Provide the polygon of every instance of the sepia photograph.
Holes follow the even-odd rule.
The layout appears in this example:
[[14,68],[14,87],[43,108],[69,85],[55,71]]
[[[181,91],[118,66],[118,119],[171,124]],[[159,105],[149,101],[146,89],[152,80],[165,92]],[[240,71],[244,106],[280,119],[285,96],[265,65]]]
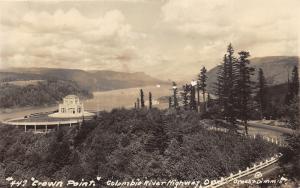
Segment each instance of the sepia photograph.
[[300,188],[300,97],[299,90],[300,24],[300,0],[0,0],[0,188],[167,188]]

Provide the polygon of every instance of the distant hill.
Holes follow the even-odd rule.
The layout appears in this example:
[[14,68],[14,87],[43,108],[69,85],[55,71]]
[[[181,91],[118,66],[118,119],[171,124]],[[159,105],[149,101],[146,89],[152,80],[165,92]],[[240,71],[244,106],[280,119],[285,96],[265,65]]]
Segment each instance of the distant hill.
[[55,80],[51,81],[47,80],[48,81],[39,81],[33,84],[23,84],[8,83],[8,82],[0,84],[0,108],[10,108],[32,106],[45,106],[55,104],[62,99],[65,95],[73,94],[77,95],[81,98],[91,98],[93,97],[92,93],[79,87],[78,84],[73,81]]
[[[251,66],[255,68],[256,69],[255,74],[252,79],[256,82],[257,78],[258,69],[261,68],[263,69],[265,76],[269,85],[278,85],[287,82],[288,75],[288,71],[291,73],[292,68],[297,65],[299,65],[299,57],[295,56],[270,56],[266,57],[260,57],[251,59]],[[216,67],[208,71],[208,90],[212,91],[214,87],[214,83],[216,82],[216,74],[218,70],[218,68]]]
[[85,89],[96,91],[97,90],[109,90],[126,88],[158,84],[164,83],[164,81],[159,80],[152,77],[142,72],[130,73],[110,71],[105,70],[91,71],[86,71],[75,69],[63,69],[41,68],[15,68],[11,69],[0,70],[0,81],[2,82],[24,80],[49,80],[53,79],[62,80],[70,80],[74,81],[81,87]]

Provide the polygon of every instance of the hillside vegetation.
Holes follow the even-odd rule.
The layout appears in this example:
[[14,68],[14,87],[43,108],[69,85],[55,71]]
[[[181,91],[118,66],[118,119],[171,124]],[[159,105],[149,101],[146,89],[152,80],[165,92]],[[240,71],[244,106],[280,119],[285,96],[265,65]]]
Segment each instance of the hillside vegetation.
[[208,120],[201,120],[195,112],[186,112],[175,114],[167,114],[156,109],[148,110],[130,110],[120,109],[109,112],[101,112],[98,117],[89,122],[85,122],[82,127],[65,128],[47,135],[36,135],[29,133],[24,133],[23,130],[7,126],[0,126],[0,165],[2,166],[0,174],[1,178],[11,176],[21,178],[29,178],[33,177],[45,179],[70,179],[93,178],[97,175],[107,178],[118,178],[122,180],[139,177],[160,178],[197,179],[223,177],[246,167],[253,162],[259,161],[277,152],[275,146],[260,139],[253,140],[236,134],[208,131],[202,127],[206,124],[214,124]]
[[5,83],[0,85],[0,108],[22,107],[27,106],[34,106],[49,105],[54,104],[61,100],[64,97],[69,94],[74,94],[84,98],[89,98],[93,95],[88,91],[80,88],[76,83],[72,81],[52,80],[46,80],[48,81],[43,81],[33,84],[23,86],[19,86],[14,84]]
[[0,70],[0,82],[4,82],[22,80],[50,80],[48,79],[64,80],[66,81],[71,80],[75,82],[82,88],[89,90],[95,91],[99,91],[119,89],[159,84],[164,82],[154,78],[142,72],[129,73],[104,70],[91,71],[87,71],[75,69],[63,69],[41,68],[29,68],[31,69],[23,68],[12,68],[14,69]]

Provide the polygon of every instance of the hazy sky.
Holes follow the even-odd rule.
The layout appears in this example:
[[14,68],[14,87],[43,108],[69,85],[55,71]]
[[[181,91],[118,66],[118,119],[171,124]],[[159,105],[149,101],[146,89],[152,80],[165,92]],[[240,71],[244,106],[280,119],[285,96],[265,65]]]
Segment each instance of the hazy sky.
[[252,57],[282,55],[300,55],[300,0],[294,0],[158,0],[99,0],[97,1],[63,1],[26,1],[22,2],[0,1],[1,22],[0,27],[0,47],[1,53],[0,68],[13,67],[56,67],[86,69],[104,69],[133,72],[142,71],[162,79],[180,79],[193,77],[204,64],[209,69],[219,64],[226,49],[226,45],[231,42],[237,51],[242,49],[250,51]]

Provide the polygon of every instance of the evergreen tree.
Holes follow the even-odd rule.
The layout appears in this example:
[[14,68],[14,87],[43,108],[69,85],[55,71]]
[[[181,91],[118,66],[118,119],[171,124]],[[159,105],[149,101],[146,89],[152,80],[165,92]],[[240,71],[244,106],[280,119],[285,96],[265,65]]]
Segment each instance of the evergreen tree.
[[292,98],[296,97],[297,95],[298,97],[299,91],[299,80],[298,67],[296,66],[295,65],[292,71],[291,87]]
[[288,77],[288,90],[286,95],[286,99],[285,100],[287,105],[290,105],[292,100],[297,96],[298,96],[299,92],[299,81],[298,68],[299,67],[295,66],[292,71],[292,75],[291,82],[289,76]]
[[145,106],[144,98],[144,94],[142,89],[140,89],[140,96],[141,102],[140,100],[141,104],[141,108],[144,108]]
[[229,44],[227,49],[227,53],[224,56],[223,60],[223,64],[219,66],[219,67],[216,86],[217,86],[216,91],[217,89],[216,94],[218,97],[219,103],[222,113],[222,114],[226,121],[227,121],[232,125],[232,129],[236,130],[237,108],[236,110],[237,97],[235,91],[236,93],[237,75],[237,71],[236,67],[237,61],[235,57],[234,56],[234,52],[233,48],[231,44]]
[[265,116],[265,112],[267,105],[267,89],[266,80],[264,76],[263,70],[260,68],[258,72],[258,87],[257,96],[257,100],[259,104],[260,109],[261,119]]
[[176,82],[173,81],[172,86],[173,84],[173,100],[175,102],[173,102],[175,110],[178,106],[178,104],[177,95],[178,91]]
[[206,85],[207,78],[207,74],[206,76],[207,71],[205,67],[204,66],[201,70],[200,75],[199,82],[200,80],[200,88],[202,92],[204,106],[203,107],[205,113],[206,110],[206,101],[205,96],[207,83]]
[[[218,105],[221,107],[224,107],[224,84],[225,76],[224,65],[220,64],[222,65],[218,65],[217,76],[217,81],[218,82],[214,83],[214,92],[217,97]],[[225,54],[223,61],[224,62],[226,62],[226,56]],[[223,109],[219,108],[221,111],[225,109],[223,108]]]
[[152,94],[153,93],[149,92],[149,109],[153,108],[152,107]]
[[137,103],[136,101],[137,105],[137,109],[141,108],[140,107],[140,100],[141,99],[137,98]]
[[280,165],[286,174],[288,174],[290,178],[299,180],[300,176],[300,144],[300,121],[299,96],[295,96],[297,97],[294,97],[289,106],[287,110],[289,120],[288,121],[289,128],[290,128],[294,129],[293,133],[285,135],[285,140],[287,144],[287,146],[281,148],[281,152],[283,155],[280,159]]
[[200,88],[201,90],[200,84],[201,74],[198,74],[197,87],[196,85],[197,95],[197,111],[200,111],[200,108],[199,110],[200,106]]
[[190,91],[190,109],[193,110],[197,110],[196,97],[195,99],[196,90],[195,86],[189,85]]
[[231,44],[229,44],[227,51],[227,61],[224,63],[226,72],[225,85],[225,99],[227,104],[226,105],[225,117],[227,117],[227,119],[232,125],[235,129],[236,126],[237,112],[235,107],[237,99],[236,92],[235,94],[236,78],[236,59],[234,56],[234,50]]
[[235,87],[236,89],[235,94],[236,92],[237,100],[237,104],[236,102],[238,112],[239,112],[238,116],[242,121],[245,127],[245,133],[248,134],[248,129],[247,122],[249,118],[250,104],[252,89],[253,82],[251,80],[251,76],[252,76],[254,72],[254,68],[250,67],[249,66],[250,62],[248,58],[250,57],[250,56],[249,52],[243,51],[242,51],[238,53],[239,57],[238,62],[236,66],[237,70],[237,83]]
[[169,97],[169,109],[172,108],[172,97]]
[[189,89],[187,84],[185,85],[183,85],[183,92],[182,90],[181,95],[183,99],[183,106],[186,111],[188,108],[188,97]]
[[227,122],[228,121],[232,125],[231,129],[237,129],[236,124],[237,114],[236,105],[237,97],[235,92],[236,82],[237,81],[236,76],[236,59],[234,56],[234,52],[233,48],[231,44],[229,44],[227,48],[227,53],[224,57],[224,59],[223,68],[221,69],[220,76],[222,79],[220,83],[219,83],[221,88],[220,89],[223,108],[223,115]]
[[207,93],[207,106],[206,104],[207,108],[209,108],[211,107],[211,100],[210,93]]

